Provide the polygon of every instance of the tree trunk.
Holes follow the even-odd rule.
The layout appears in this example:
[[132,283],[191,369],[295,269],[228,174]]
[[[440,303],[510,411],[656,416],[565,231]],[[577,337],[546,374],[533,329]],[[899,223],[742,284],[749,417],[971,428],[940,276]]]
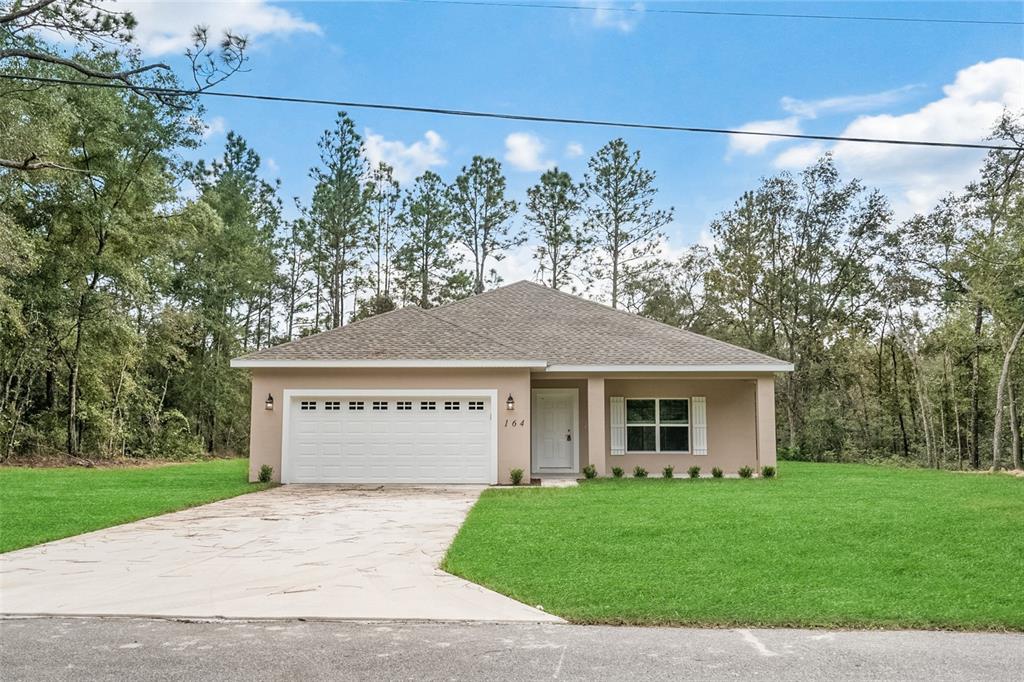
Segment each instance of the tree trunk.
[[1020,425],[1015,397],[1014,383],[1011,378],[1007,385],[1008,404],[1011,428],[1012,443],[1011,452],[1013,467],[1016,470],[1024,469],[1024,462],[1022,462],[1021,440]]
[[1005,353],[997,386],[995,412],[993,432],[993,453],[992,466],[993,470],[998,469],[999,463],[1003,423],[1004,396],[1012,358],[1024,333],[1024,323],[1022,323],[1013,338]]
[[971,407],[972,411],[971,418],[971,449],[970,456],[972,469],[980,469],[980,376],[981,334],[983,319],[983,309],[982,304],[978,302],[975,309],[975,318],[974,331],[975,343],[972,364],[971,389]]
[[902,443],[903,453],[905,457],[909,457],[909,440],[902,408],[902,402],[899,391],[899,380],[897,358],[895,347],[895,342],[891,339],[889,344],[891,353],[894,386],[893,387],[893,393],[902,439]]

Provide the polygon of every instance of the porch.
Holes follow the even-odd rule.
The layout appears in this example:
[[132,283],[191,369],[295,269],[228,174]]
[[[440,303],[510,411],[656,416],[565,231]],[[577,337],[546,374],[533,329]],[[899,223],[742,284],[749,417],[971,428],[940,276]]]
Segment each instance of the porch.
[[637,465],[657,477],[665,466],[673,466],[677,475],[685,475],[687,468],[696,465],[708,472],[715,466],[730,474],[747,465],[755,469],[775,464],[774,385],[773,375],[658,373],[618,373],[611,375],[568,375],[561,378],[535,372],[531,381],[530,477],[545,480],[582,478],[585,466],[592,465],[598,477],[610,475],[613,467],[621,467],[629,476]]

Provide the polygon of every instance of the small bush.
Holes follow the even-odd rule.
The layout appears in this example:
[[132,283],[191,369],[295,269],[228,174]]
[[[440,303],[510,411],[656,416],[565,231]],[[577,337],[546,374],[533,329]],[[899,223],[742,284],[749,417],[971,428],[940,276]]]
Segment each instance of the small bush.
[[695,465],[688,468],[688,474],[691,479],[696,479],[700,477],[701,467]]
[[592,464],[588,464],[582,470],[584,475],[586,479],[594,479],[597,475],[596,467]]
[[622,468],[617,466],[612,468],[612,473],[614,478],[622,478],[624,473]]
[[521,468],[515,468],[510,471],[510,476],[512,485],[517,486],[521,484],[523,477],[524,473]]
[[674,476],[674,467],[670,465],[664,467],[662,474],[663,478],[668,479],[672,479]]
[[764,478],[774,478],[776,473],[775,467],[771,466],[763,466],[761,472],[761,476]]
[[742,478],[751,478],[753,471],[752,467],[746,466],[742,466],[738,471],[739,476]]
[[723,470],[717,466],[712,469],[712,477],[718,479],[723,478]]
[[271,482],[273,473],[273,467],[269,465],[265,464],[260,467],[258,478],[259,482],[263,483],[267,483]]
[[634,478],[645,478],[649,475],[646,469],[638,465],[638,466],[634,467],[633,474]]

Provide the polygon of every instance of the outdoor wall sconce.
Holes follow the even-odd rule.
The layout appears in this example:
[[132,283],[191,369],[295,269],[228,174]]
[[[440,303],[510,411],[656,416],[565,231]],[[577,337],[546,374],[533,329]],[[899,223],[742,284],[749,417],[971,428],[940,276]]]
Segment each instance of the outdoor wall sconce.
[[265,403],[265,409],[269,411],[274,409],[274,399],[272,395],[268,393]]
[[515,409],[515,402],[512,395],[510,393],[506,402],[507,410],[511,411]]

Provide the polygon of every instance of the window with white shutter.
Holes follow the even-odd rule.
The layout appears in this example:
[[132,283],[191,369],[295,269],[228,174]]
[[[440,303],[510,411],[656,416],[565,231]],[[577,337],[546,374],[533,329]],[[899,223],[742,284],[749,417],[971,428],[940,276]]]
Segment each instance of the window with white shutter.
[[706,397],[696,396],[690,398],[690,421],[692,432],[692,453],[695,455],[708,455],[707,436],[707,416]]
[[625,403],[624,397],[616,397],[610,397],[609,415],[610,425],[610,435],[611,439],[610,446],[611,455],[624,455],[626,451]]

